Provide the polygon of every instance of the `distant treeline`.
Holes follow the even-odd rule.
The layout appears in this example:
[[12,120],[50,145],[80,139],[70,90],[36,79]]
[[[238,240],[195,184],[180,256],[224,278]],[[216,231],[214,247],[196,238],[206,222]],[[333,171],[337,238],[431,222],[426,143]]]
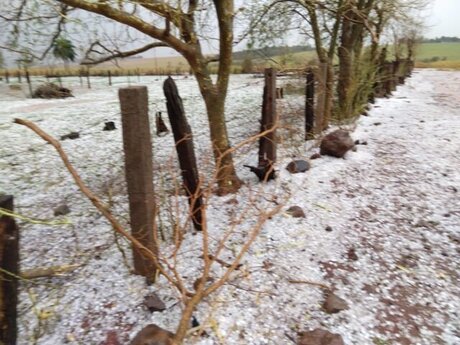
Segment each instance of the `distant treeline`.
[[460,38],[458,37],[452,37],[442,36],[437,38],[431,39],[424,38],[421,42],[424,43],[448,43],[453,42],[457,43],[460,42]]
[[315,49],[311,46],[305,45],[298,45],[296,46],[286,46],[272,47],[268,47],[257,49],[239,51],[233,53],[233,58],[236,60],[242,60],[246,58],[252,58],[256,59],[259,58],[279,56],[281,55],[300,52],[311,51]]

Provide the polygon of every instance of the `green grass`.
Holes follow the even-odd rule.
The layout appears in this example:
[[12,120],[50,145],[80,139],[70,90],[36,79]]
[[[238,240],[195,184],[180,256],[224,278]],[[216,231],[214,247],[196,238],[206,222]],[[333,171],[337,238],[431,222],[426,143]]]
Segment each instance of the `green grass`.
[[422,43],[417,49],[416,59],[417,63],[417,67],[444,68],[456,69],[460,69],[460,43]]

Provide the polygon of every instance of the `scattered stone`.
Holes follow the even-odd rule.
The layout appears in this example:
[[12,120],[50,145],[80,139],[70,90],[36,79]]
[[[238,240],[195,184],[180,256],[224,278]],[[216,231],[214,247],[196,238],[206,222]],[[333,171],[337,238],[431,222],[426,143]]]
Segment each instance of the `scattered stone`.
[[366,141],[364,141],[359,144],[361,145],[368,145],[368,142]]
[[325,312],[329,314],[337,313],[344,310],[348,309],[348,304],[341,298],[337,296],[331,292],[327,292],[326,299],[322,306]]
[[376,122],[372,125],[377,126],[378,126],[382,124],[381,122]]
[[243,166],[249,168],[251,172],[252,172],[258,177],[259,181],[268,181],[276,178],[276,173],[272,166],[269,165],[256,167],[248,165]]
[[339,334],[335,334],[323,329],[314,329],[316,330],[301,333],[297,342],[297,345],[344,345],[344,342],[342,338]]
[[314,153],[310,158],[310,160],[313,160],[321,158],[321,154],[319,153]]
[[305,214],[301,207],[297,206],[292,206],[285,212],[287,213],[293,217],[296,218],[305,218]]
[[33,92],[32,96],[33,98],[54,99],[58,99],[62,98],[73,97],[73,96],[70,89],[64,88],[57,85],[53,83],[46,83],[41,85]]
[[326,226],[325,230],[328,232],[332,232],[333,230],[331,226]]
[[320,155],[327,155],[339,158],[342,158],[345,154],[348,151],[354,147],[354,142],[350,135],[348,131],[342,130],[339,129],[327,135],[322,139],[320,147]]
[[[200,283],[202,278],[197,278],[194,283],[193,286],[195,290],[196,292],[198,288],[198,286]],[[209,283],[213,282],[215,280],[211,277],[207,277],[206,281]]]
[[107,332],[106,339],[100,344],[103,345],[121,345],[121,343],[118,338],[117,332],[113,330]]
[[196,317],[194,316],[192,316],[192,318],[191,322],[192,328],[195,328],[200,326],[200,324]]
[[159,298],[157,294],[153,293],[148,295],[144,298],[144,304],[150,312],[161,312],[165,310],[166,306],[163,301]]
[[237,199],[235,198],[231,198],[233,199],[230,199],[224,203],[231,205],[237,205],[239,203]]
[[157,136],[162,136],[166,135],[169,131],[163,119],[162,118],[162,112],[160,111],[156,113],[156,132]]
[[310,164],[307,162],[309,161],[301,160],[295,160],[291,162],[286,166],[286,170],[293,174],[300,173],[304,172],[310,169]]
[[424,220],[419,220],[415,225],[416,228],[422,227],[429,228],[434,227],[440,224],[436,221]]
[[359,145],[360,144],[360,140],[355,140],[354,143],[355,145]]
[[353,153],[354,152],[357,152],[358,150],[359,149],[355,146],[351,149]]
[[54,216],[59,216],[66,215],[71,212],[70,208],[65,204],[62,204],[54,209]]
[[413,268],[417,267],[418,263],[418,257],[415,255],[411,254],[407,254],[405,255],[404,255],[395,263],[399,266],[409,268]]
[[60,139],[62,141],[68,139],[75,140],[73,139],[78,139],[80,136],[79,132],[69,132],[71,133],[61,136]]
[[356,250],[354,248],[350,248],[347,253],[347,256],[350,261],[357,261],[358,259],[358,255],[357,257]]
[[116,127],[114,122],[112,121],[108,121],[107,123],[106,121],[103,129],[103,131],[109,131],[116,130]]
[[143,328],[133,339],[129,345],[173,345],[173,340],[174,334],[154,324],[150,324]]

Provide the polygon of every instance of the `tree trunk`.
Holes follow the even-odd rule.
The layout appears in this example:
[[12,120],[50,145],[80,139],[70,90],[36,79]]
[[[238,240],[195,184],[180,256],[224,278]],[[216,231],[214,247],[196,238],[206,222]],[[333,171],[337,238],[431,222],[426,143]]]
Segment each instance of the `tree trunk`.
[[234,192],[240,188],[242,183],[236,174],[233,162],[233,155],[229,151],[231,147],[228,138],[228,134],[225,119],[224,107],[226,98],[224,94],[213,93],[212,91],[205,91],[204,96],[210,129],[210,133],[217,174],[217,181],[219,189],[217,194],[225,194]]
[[352,44],[350,28],[351,22],[345,17],[343,20],[341,40],[341,44],[338,49],[339,63],[338,90],[339,113],[338,116],[339,120],[345,119],[349,117],[351,113],[351,106],[350,97],[352,82]]

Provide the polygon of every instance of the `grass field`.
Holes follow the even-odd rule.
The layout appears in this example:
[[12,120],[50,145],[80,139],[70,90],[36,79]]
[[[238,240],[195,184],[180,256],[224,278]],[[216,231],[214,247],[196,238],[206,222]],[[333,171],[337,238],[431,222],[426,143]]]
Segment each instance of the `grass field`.
[[[97,66],[91,67],[90,72],[93,75],[105,75],[109,69],[113,75],[136,75],[137,73],[144,74],[162,74],[187,73],[189,70],[188,64],[184,58],[176,56],[171,57],[149,58],[129,59],[119,60],[118,65],[108,62]],[[460,69],[460,43],[423,43],[417,48],[416,67],[425,68]],[[261,71],[266,67],[275,67],[280,70],[294,68],[299,68],[304,66],[315,59],[316,55],[315,51],[306,51],[286,54],[269,58],[263,57],[253,59],[253,65],[254,71]],[[83,67],[76,65],[72,65],[66,70],[61,66],[52,67],[40,66],[30,68],[31,75],[41,75],[57,73],[61,75],[65,74],[78,75],[79,71]],[[242,66],[242,60],[234,60],[232,71],[234,73],[240,73]],[[17,72],[14,68],[9,71],[13,75]],[[211,64],[212,68],[217,69],[217,64]]]
[[447,68],[460,69],[460,43],[423,43],[417,48],[416,67]]

